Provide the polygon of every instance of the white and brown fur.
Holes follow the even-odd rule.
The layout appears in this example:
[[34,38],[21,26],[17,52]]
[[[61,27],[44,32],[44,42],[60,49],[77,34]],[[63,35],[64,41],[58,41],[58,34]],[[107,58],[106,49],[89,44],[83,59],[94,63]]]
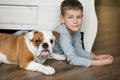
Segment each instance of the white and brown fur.
[[16,35],[10,34],[0,33],[0,63],[13,64],[19,65],[19,67],[24,69],[29,70],[41,72],[47,75],[51,75],[55,73],[55,71],[53,67],[43,65],[42,63],[44,63],[48,57],[49,58],[50,58],[58,60],[64,60],[67,58],[63,55],[59,55],[59,54],[52,53],[52,49],[54,45],[55,39],[58,39],[60,35],[58,35],[60,34],[54,31],[29,31],[31,32],[20,34],[21,35]]

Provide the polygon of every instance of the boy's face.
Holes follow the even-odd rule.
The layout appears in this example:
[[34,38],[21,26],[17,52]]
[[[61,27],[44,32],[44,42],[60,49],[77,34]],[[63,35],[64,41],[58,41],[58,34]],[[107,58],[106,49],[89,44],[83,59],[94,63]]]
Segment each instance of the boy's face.
[[83,18],[83,14],[81,10],[66,10],[65,13],[64,17],[62,14],[60,17],[61,22],[64,23],[70,32],[74,32],[80,30],[81,24],[82,26]]

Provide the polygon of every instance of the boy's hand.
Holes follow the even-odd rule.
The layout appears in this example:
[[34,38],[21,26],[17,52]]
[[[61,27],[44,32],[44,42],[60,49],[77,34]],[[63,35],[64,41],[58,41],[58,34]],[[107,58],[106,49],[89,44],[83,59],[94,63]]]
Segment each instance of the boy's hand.
[[97,58],[99,60],[107,60],[105,59],[113,60],[113,56],[109,55],[98,55]]
[[102,60],[93,60],[92,63],[93,66],[101,66],[105,65],[112,64],[113,60],[114,59],[104,59]]

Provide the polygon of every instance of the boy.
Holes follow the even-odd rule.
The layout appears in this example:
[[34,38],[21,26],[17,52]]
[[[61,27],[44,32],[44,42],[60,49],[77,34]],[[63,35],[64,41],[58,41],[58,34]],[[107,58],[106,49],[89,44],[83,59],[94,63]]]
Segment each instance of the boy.
[[93,66],[99,66],[111,64],[113,61],[113,57],[110,55],[95,55],[92,53],[86,52],[82,47],[82,43],[81,39],[80,30],[83,20],[83,8],[81,4],[78,0],[64,0],[61,5],[60,10],[61,8],[61,13],[60,18],[61,24],[54,30],[60,33],[61,35],[60,39],[56,41],[55,45],[53,50],[55,53],[64,54],[67,56],[67,61],[72,65],[88,67]]

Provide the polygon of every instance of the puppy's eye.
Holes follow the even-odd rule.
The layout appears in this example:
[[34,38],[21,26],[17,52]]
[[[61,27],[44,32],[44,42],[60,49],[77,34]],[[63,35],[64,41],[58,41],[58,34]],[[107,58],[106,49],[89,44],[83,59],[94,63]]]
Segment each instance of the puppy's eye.
[[40,39],[36,40],[35,41],[36,44],[40,44]]
[[50,41],[51,45],[53,43],[53,39],[51,39]]

